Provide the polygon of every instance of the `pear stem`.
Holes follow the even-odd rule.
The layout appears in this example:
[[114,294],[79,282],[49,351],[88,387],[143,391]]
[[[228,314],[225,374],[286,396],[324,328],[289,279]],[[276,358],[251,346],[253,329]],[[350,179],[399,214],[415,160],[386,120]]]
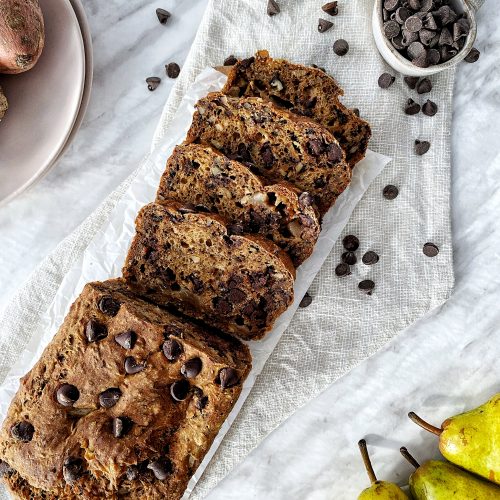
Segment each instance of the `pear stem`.
[[363,439],[358,442],[359,448],[362,456],[363,462],[371,483],[377,482],[377,478],[373,469],[369,456],[367,448],[366,441]]
[[406,447],[401,447],[400,450],[400,452],[405,459],[412,465],[417,469],[421,466],[420,465],[416,460],[408,451]]
[[427,431],[434,434],[438,436],[440,436],[442,432],[442,429],[434,426],[430,424],[424,420],[415,413],[414,412],[410,412],[409,414],[408,412],[408,417],[415,423]]

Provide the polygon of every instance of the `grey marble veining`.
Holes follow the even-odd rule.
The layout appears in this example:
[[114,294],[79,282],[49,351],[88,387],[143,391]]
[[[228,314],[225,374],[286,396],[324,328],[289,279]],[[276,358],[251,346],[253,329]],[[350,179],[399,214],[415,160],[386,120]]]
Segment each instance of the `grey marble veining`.
[[[500,388],[500,370],[497,347],[500,343],[500,255],[500,225],[497,218],[500,211],[500,90],[500,15],[495,1],[489,0],[478,14],[479,35],[477,45],[483,54],[475,65],[462,64],[457,71],[452,132],[453,168],[452,203],[456,288],[449,302],[401,334],[374,357],[367,360],[282,424],[208,496],[214,500],[234,499],[352,499],[368,484],[356,446],[357,440],[366,435],[378,476],[404,484],[410,471],[396,450],[405,443],[421,461],[438,455],[435,438],[416,428],[405,416],[412,409],[439,424],[445,417],[481,403]],[[56,168],[41,182],[0,211],[0,308],[33,268],[63,237],[72,231],[137,165],[148,149],[151,138],[172,83],[164,74],[163,65],[169,61],[183,62],[204,9],[205,0],[119,1],[84,0],[93,34],[95,66],[94,89],[88,113],[76,140]],[[162,5],[174,14],[166,27],[159,25],[153,10]],[[143,78],[160,74],[163,83],[153,94],[147,91]]]

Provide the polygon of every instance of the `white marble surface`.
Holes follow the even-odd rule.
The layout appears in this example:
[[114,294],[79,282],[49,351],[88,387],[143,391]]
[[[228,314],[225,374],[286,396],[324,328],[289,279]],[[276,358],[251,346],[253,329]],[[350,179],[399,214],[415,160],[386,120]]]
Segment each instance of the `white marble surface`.
[[[499,133],[500,99],[497,86],[500,79],[500,14],[493,0],[485,3],[478,17],[481,60],[474,65],[462,64],[458,70],[452,135],[453,155],[453,216],[456,288],[452,298],[441,308],[400,335],[383,350],[336,383],[279,427],[227,478],[210,494],[211,499],[347,499],[353,498],[367,483],[356,448],[357,439],[367,436],[378,475],[403,484],[410,470],[397,453],[400,444],[406,444],[421,461],[437,455],[436,441],[413,426],[404,415],[413,408],[438,424],[444,417],[480,403],[500,389],[499,342],[500,257],[497,249],[500,244],[500,195],[496,184],[500,182],[500,152]],[[0,308],[17,286],[52,248],[84,219],[113,188],[135,168],[146,151],[171,84],[162,72],[164,63],[184,60],[205,5],[205,0],[163,0],[160,4],[174,14],[167,27],[158,24],[154,11],[160,3],[138,0],[128,2],[84,0],[93,33],[95,68],[94,88],[89,111],[75,142],[57,167],[39,184],[0,211]],[[162,85],[153,93],[146,91],[144,77],[157,74],[162,76]]]

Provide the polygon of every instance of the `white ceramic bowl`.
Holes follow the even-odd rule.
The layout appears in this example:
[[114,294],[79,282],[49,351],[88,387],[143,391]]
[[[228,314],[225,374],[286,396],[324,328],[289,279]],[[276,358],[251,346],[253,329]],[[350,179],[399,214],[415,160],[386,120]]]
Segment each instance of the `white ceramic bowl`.
[[414,65],[397,51],[386,37],[384,32],[383,25],[382,8],[384,0],[375,0],[372,21],[372,25],[373,33],[376,45],[381,55],[390,66],[398,72],[404,75],[411,76],[422,77],[431,75],[453,67],[465,58],[472,48],[477,34],[477,28],[475,16],[475,12],[482,4],[485,0],[454,0],[453,5],[457,12],[465,12],[468,16],[470,20],[471,28],[464,46],[460,52],[447,62],[425,68],[420,68]]

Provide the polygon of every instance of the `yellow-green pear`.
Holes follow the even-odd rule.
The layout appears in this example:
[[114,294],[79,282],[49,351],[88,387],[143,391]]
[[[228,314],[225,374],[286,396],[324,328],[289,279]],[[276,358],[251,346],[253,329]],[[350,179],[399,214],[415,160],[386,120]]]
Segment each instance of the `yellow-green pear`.
[[498,500],[500,497],[500,487],[465,471],[448,462],[433,460],[428,461],[421,465],[408,453],[407,449],[403,447],[401,453],[410,463],[416,467],[416,471],[410,476],[409,484],[411,493],[415,500]]
[[413,412],[409,413],[409,418],[425,429],[439,436],[439,447],[443,456],[452,463],[500,485],[500,394],[497,394],[481,406],[468,412],[457,415],[447,419],[442,424],[440,429],[423,420]]
[[359,496],[357,500],[409,500],[407,495],[395,484],[390,482],[382,481],[377,480],[376,476],[373,470],[367,449],[366,442],[364,439],[358,443],[365,467],[371,482],[371,486],[363,491]]

